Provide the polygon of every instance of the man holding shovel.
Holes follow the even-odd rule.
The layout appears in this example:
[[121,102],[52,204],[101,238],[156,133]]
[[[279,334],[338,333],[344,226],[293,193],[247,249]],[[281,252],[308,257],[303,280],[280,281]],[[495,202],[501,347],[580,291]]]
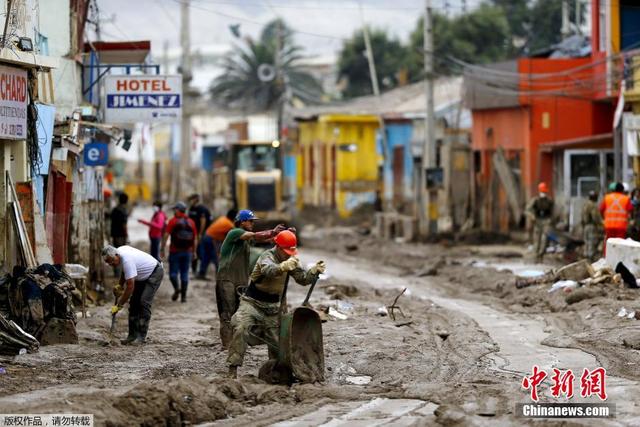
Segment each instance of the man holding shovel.
[[102,249],[102,255],[105,262],[113,267],[121,267],[122,272],[118,286],[123,287],[123,291],[111,309],[111,314],[115,317],[125,304],[129,301],[129,327],[127,339],[121,341],[122,344],[143,345],[145,342],[151,316],[151,308],[154,296],[162,281],[164,271],[161,263],[148,254],[130,246],[122,246],[118,248],[108,245]]
[[250,249],[253,243],[260,243],[269,241],[286,228],[282,225],[278,225],[272,230],[254,232],[254,222],[258,219],[251,210],[240,210],[236,215],[234,223],[235,227],[228,232],[222,245],[219,265],[219,269],[216,273],[216,300],[220,323],[220,336],[223,348],[227,349],[232,335],[231,318],[236,311],[239,305],[238,289],[247,285],[250,273]]
[[314,283],[319,275],[325,271],[325,266],[323,260],[318,262],[308,270],[303,269],[295,256],[297,252],[297,240],[295,234],[289,230],[285,230],[278,233],[274,239],[276,246],[264,252],[258,259],[250,277],[249,285],[246,292],[240,299],[240,304],[238,309],[231,319],[233,333],[227,361],[229,366],[229,376],[233,378],[237,377],[237,368],[242,365],[247,346],[252,338],[261,337],[268,345],[269,359],[276,359],[278,352],[279,322],[282,309],[281,304],[286,282],[288,276],[293,277],[296,282],[304,286]]

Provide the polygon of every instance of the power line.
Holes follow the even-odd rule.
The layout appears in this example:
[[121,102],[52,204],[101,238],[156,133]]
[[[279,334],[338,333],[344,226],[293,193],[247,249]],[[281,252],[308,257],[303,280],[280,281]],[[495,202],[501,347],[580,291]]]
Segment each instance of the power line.
[[[191,8],[200,10],[239,21],[245,22],[261,26],[265,26],[267,23],[262,22],[234,15],[229,14],[224,12],[190,4],[189,7]],[[335,40],[339,40],[345,42],[349,41],[351,39],[343,37],[330,35],[298,30],[292,28],[290,32],[294,33]],[[175,2],[181,4],[183,3],[183,0],[172,0]]]

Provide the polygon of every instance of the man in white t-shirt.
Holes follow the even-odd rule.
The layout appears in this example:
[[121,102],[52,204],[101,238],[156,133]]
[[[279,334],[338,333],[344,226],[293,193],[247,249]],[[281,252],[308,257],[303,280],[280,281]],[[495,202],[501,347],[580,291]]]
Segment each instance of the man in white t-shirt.
[[140,345],[145,343],[151,316],[151,308],[154,296],[162,281],[164,271],[161,263],[147,253],[127,245],[116,248],[107,244],[102,251],[102,256],[106,263],[113,267],[121,267],[122,272],[119,285],[125,289],[111,310],[112,315],[116,315],[129,300],[129,330],[127,339],[120,341],[124,344]]

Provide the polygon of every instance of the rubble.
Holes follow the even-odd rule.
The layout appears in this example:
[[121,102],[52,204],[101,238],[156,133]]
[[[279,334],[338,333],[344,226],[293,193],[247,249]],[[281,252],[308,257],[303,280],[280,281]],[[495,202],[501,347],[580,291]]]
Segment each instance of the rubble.
[[1,313],[0,316],[0,354],[12,355],[23,354],[26,352],[32,353],[38,351],[40,343],[33,336],[27,333],[14,322],[6,319]]
[[352,285],[333,284],[324,287],[325,294],[327,294],[332,299],[341,300],[347,297],[351,297],[358,296],[359,292],[357,287]]
[[70,277],[66,274],[62,266],[43,264],[36,268],[28,269],[21,267],[14,268],[13,274],[4,276],[0,281],[0,311],[4,313],[7,321],[12,321],[29,335],[33,337],[42,345],[53,344],[77,344],[78,336],[75,328],[76,318],[73,302],[73,294],[76,289]]

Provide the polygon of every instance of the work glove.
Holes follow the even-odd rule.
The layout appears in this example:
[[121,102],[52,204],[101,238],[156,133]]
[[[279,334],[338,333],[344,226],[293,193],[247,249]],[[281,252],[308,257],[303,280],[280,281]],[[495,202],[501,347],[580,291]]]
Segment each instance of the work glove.
[[326,270],[326,266],[324,262],[325,261],[318,261],[315,265],[310,268],[309,272],[312,274],[321,274],[325,272]]
[[111,308],[111,314],[114,315],[118,313],[122,308],[121,306],[117,305],[113,305]]
[[299,261],[295,256],[294,258],[293,256],[288,259],[280,263],[280,267],[283,272],[289,272],[299,267]]

